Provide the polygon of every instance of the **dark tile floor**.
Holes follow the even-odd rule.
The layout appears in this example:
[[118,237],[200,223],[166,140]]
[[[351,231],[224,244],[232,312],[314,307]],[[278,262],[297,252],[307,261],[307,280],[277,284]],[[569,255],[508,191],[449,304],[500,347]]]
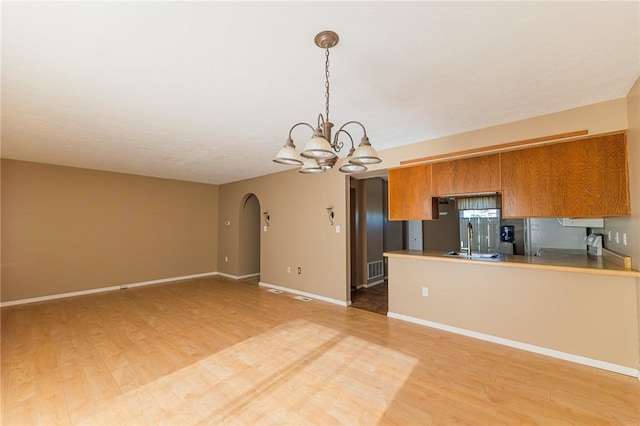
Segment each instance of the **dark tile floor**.
[[363,288],[351,291],[351,297],[352,307],[369,311],[384,315],[386,315],[388,311],[388,284],[386,279],[383,283],[367,288]]

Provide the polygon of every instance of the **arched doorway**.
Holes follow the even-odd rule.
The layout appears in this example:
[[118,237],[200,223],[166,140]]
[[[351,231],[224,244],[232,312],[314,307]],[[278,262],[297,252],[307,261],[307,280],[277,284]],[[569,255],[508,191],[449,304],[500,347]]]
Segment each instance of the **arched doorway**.
[[239,230],[239,278],[243,280],[258,283],[260,278],[260,239],[261,235],[260,228],[261,212],[259,200],[255,194],[247,194],[243,198],[240,211]]

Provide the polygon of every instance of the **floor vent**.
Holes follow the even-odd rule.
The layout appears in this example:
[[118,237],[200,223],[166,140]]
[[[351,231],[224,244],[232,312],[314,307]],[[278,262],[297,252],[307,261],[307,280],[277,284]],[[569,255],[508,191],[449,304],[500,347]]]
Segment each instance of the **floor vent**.
[[268,289],[267,291],[274,293],[279,294],[283,293],[283,290],[275,289]]
[[301,296],[294,296],[296,297],[292,297],[295,299],[306,302],[313,300],[313,299],[307,297]]
[[370,262],[366,265],[368,265],[368,279],[374,279],[372,278],[382,277],[384,273],[384,267],[383,260],[379,260],[379,261]]

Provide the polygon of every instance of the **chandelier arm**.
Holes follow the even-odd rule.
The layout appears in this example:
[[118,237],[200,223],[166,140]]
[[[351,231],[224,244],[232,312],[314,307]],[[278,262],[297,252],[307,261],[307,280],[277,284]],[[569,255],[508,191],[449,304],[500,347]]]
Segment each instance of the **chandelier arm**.
[[340,150],[344,147],[344,143],[340,141],[339,140],[339,135],[341,132],[345,133],[348,137],[351,143],[351,148],[348,155],[346,156],[351,156],[355,150],[354,142],[352,137],[349,132],[341,128],[336,133],[332,147],[336,152],[340,152]]
[[363,136],[365,137],[367,136],[366,131],[366,129],[363,124],[358,121],[348,121],[341,126],[336,134],[336,136],[342,131],[344,131],[343,128],[350,124],[355,124],[359,125],[362,129],[364,134]]
[[299,122],[292,126],[289,132],[289,138],[291,138],[292,131],[297,127],[301,125],[305,125],[309,127],[312,131],[312,132],[315,130],[314,127],[309,124],[305,122]]

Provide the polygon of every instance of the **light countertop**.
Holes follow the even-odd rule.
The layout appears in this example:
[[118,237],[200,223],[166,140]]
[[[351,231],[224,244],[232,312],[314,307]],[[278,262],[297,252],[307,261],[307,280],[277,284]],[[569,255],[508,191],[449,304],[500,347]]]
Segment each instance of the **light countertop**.
[[385,252],[384,256],[389,257],[423,259],[479,265],[485,265],[489,267],[511,267],[540,269],[556,271],[578,272],[594,274],[623,276],[640,278],[640,271],[623,267],[619,262],[609,256],[575,255],[550,255],[538,256],[504,255],[500,261],[493,261],[469,259],[445,256],[443,252],[437,251],[403,250],[401,251]]

